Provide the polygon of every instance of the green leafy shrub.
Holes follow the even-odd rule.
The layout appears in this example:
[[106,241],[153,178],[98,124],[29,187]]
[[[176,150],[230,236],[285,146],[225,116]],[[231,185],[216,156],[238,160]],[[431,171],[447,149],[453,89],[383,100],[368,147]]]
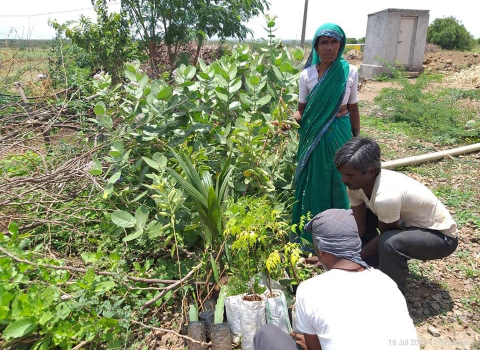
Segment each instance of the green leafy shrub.
[[471,34],[469,33],[461,22],[454,17],[448,17],[444,18],[438,18],[429,26],[427,34],[427,41],[430,43],[436,44],[444,49],[453,50],[455,49],[460,50],[471,50],[474,45],[474,40]]
[[52,24],[57,31],[64,32],[67,38],[71,39],[72,43],[85,50],[89,55],[94,70],[103,70],[110,74],[114,83],[118,83],[123,72],[125,63],[143,57],[132,37],[130,31],[129,23],[124,13],[108,13],[106,3],[100,0],[95,3],[94,8],[97,14],[97,19],[96,23],[84,16],[81,16],[79,23],[71,28],[72,22],[68,22],[62,25],[57,23]]
[[[284,249],[289,230],[287,214],[291,198],[298,135],[291,115],[297,104],[298,79],[304,56],[302,48],[287,49],[271,36],[256,51],[244,44],[233,46],[231,52],[209,65],[200,59],[198,66],[179,65],[172,80],[152,79],[141,69],[138,61],[125,65],[119,84],[114,84],[111,74],[99,74],[87,80],[97,99],[89,103],[88,113],[82,114],[87,126],[71,144],[67,143],[55,154],[45,156],[46,161],[68,162],[68,155],[80,156],[79,181],[69,181],[63,185],[82,189],[74,199],[54,203],[47,197],[48,203],[36,210],[43,197],[35,192],[29,193],[21,212],[28,219],[41,220],[49,225],[22,230],[13,243],[12,234],[0,235],[0,247],[18,258],[31,261],[32,266],[0,253],[0,278],[6,290],[0,290],[0,332],[7,330],[8,346],[22,343],[25,348],[72,348],[83,342],[94,348],[136,348],[135,340],[144,341],[146,331],[133,322],[139,320],[153,326],[161,325],[163,314],[177,313],[179,305],[188,305],[191,297],[198,305],[209,294],[211,275],[217,283],[222,273],[234,274],[248,283],[254,273],[267,270],[266,261],[274,249],[281,254],[281,262],[295,261],[297,255],[292,249]],[[14,158],[5,161],[16,164],[7,175],[39,176],[41,164]],[[39,307],[14,307],[15,296],[34,305],[47,288],[55,298],[50,304]],[[170,290],[162,283],[147,284],[127,277],[177,280],[189,274],[190,278]],[[74,266],[83,270],[69,273],[45,267],[46,263],[55,266]],[[255,230],[259,249],[252,248],[245,233],[251,229]],[[275,277],[282,272],[277,259],[269,262],[269,269]],[[269,35],[273,35],[274,20],[269,18]],[[61,258],[49,258],[52,252],[61,252]],[[252,284],[256,294],[263,289],[257,283]],[[40,314],[53,314],[48,323]],[[245,243],[252,259],[245,259]],[[106,271],[115,275],[97,275],[96,271]],[[62,301],[62,291],[73,297]],[[227,193],[232,205],[225,209]],[[231,248],[238,239],[240,247]],[[160,309],[144,307],[147,303]],[[54,215],[56,222],[46,221]],[[16,333],[18,327],[25,331]]]
[[92,87],[89,77],[94,68],[92,57],[84,50],[63,37],[62,30],[58,28],[48,56],[48,68],[49,76],[52,81],[53,87],[58,88],[66,88],[75,89],[79,88],[86,92],[90,92]]

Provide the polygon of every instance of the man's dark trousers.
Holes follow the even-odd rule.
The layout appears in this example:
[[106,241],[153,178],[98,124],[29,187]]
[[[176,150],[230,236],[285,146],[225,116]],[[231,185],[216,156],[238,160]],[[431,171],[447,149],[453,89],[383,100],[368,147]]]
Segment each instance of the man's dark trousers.
[[303,350],[290,336],[278,327],[272,324],[267,323],[257,330],[254,337],[254,350]]
[[[458,245],[458,238],[453,238],[443,234],[438,231],[421,228],[412,227],[404,230],[391,230],[387,231],[382,234],[379,242],[378,259],[378,266],[380,270],[386,274],[396,282],[399,289],[405,294],[406,288],[406,280],[409,274],[407,261],[411,259],[426,260],[431,260],[443,258],[448,256],[454,252]],[[362,245],[374,238],[376,234],[376,228],[378,224],[378,218],[369,210],[367,210],[367,228],[364,237],[367,239],[362,239]],[[366,262],[375,261],[375,257],[366,260]]]

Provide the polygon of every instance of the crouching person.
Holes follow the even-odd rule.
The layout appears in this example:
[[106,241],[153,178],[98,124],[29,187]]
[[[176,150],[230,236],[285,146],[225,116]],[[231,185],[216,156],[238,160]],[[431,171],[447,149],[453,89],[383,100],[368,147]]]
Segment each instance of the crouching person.
[[[409,274],[407,261],[411,259],[428,260],[444,258],[453,253],[458,245],[457,226],[447,209],[429,189],[417,181],[403,174],[381,168],[380,149],[377,143],[370,139],[354,137],[336,151],[335,164],[342,176],[342,180],[347,187],[347,192],[360,236],[366,242],[361,253],[362,258],[367,261],[378,256],[380,270],[392,278],[397,284],[399,289],[405,294],[406,280]],[[377,227],[381,234],[377,235]]]
[[408,312],[406,301],[393,280],[380,271],[369,267],[360,257],[361,243],[356,223],[351,210],[331,209],[318,214],[304,227],[312,236],[314,248],[319,260],[328,271],[301,283],[297,290],[295,307],[297,329],[303,333],[296,336],[296,342],[274,325],[266,324],[259,329],[254,338],[254,350],[291,350],[300,349],[300,345],[305,349],[311,350],[348,349],[363,350],[408,349],[419,349],[416,331]]

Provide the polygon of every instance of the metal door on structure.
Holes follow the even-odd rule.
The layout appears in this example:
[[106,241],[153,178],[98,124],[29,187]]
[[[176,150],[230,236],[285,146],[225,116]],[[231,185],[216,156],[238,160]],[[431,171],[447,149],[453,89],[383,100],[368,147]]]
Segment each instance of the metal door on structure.
[[413,44],[415,36],[417,21],[417,17],[401,17],[400,30],[397,47],[396,57],[396,61],[405,66],[409,66],[411,62],[411,58],[413,53]]

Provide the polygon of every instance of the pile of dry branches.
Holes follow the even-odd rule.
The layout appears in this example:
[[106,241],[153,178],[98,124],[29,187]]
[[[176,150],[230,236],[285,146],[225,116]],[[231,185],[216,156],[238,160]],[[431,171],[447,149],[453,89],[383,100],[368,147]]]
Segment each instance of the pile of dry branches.
[[19,97],[11,96],[10,101],[0,106],[4,114],[0,118],[0,161],[2,161],[0,188],[0,223],[7,225],[12,221],[19,223],[22,229],[37,227],[45,224],[68,226],[76,230],[69,222],[72,218],[84,220],[78,212],[72,212],[70,208],[59,211],[54,209],[57,204],[80,200],[84,201],[84,207],[88,207],[89,200],[85,193],[93,191],[95,187],[101,187],[89,173],[89,169],[94,150],[88,147],[77,133],[78,131],[91,132],[92,126],[84,122],[86,115],[72,114],[67,107],[75,93],[71,94],[69,99],[60,104],[47,103],[45,99],[27,99],[19,85]]

